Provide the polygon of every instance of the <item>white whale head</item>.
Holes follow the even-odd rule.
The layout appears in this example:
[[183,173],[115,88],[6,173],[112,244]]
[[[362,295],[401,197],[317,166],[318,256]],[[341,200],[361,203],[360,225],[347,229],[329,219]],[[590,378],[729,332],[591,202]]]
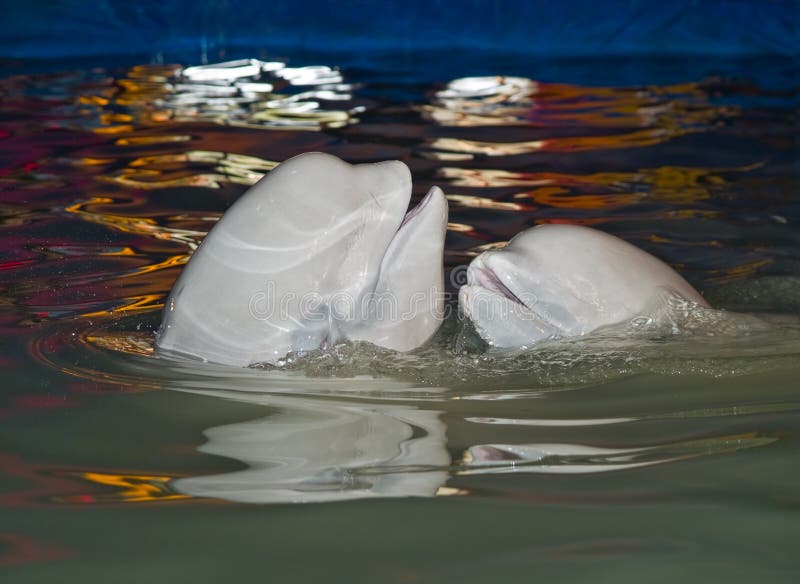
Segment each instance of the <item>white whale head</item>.
[[413,209],[406,214],[411,195],[411,176],[406,165],[398,161],[353,165],[325,153],[306,153],[282,163],[238,199],[211,230],[175,284],[168,299],[156,343],[157,352],[175,353],[213,362],[242,366],[258,363],[274,363],[291,352],[317,349],[344,339],[368,341],[393,350],[408,351],[422,344],[437,330],[443,316],[443,250],[447,212],[446,198],[437,186]]
[[459,290],[459,308],[474,324],[482,338],[495,347],[524,347],[543,340],[584,335],[604,326],[621,323],[646,313],[665,292],[705,307],[709,306],[699,293],[668,265],[640,249],[614,236],[583,226],[547,224],[526,230],[514,237],[506,247],[482,253],[471,262],[467,272],[467,284]]

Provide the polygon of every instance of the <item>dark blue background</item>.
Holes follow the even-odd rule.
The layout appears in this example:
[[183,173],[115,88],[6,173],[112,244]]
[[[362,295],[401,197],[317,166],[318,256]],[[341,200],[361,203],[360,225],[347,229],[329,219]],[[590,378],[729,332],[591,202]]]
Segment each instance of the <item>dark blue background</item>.
[[4,0],[0,20],[0,55],[8,57],[64,57],[84,55],[163,55],[171,53],[218,56],[245,47],[267,51],[328,50],[347,52],[386,50],[468,49],[553,57],[578,56],[652,56],[697,54],[721,56],[796,55],[798,50],[798,20],[800,0],[561,0],[549,1],[491,0],[318,1],[221,0],[41,1],[26,2]]

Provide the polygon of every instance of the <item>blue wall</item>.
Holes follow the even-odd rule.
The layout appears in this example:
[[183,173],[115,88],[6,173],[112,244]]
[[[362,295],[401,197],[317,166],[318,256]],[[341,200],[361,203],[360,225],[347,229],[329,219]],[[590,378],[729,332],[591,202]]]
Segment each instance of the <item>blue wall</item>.
[[799,43],[800,0],[559,0],[551,1],[495,0],[423,0],[383,1],[349,0],[330,1],[310,0],[281,1],[257,0],[160,0],[98,1],[58,0],[29,2],[4,0],[0,22],[0,55],[26,57],[168,53],[242,47],[265,49],[357,50],[463,47],[548,56],[705,54],[732,55],[797,54]]

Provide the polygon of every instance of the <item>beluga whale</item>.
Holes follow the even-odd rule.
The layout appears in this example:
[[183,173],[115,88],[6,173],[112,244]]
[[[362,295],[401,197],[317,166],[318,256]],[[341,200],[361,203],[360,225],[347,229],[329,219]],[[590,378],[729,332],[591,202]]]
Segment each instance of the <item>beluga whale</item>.
[[365,341],[400,352],[420,347],[434,334],[444,317],[443,270],[442,260],[448,205],[442,190],[434,186],[414,208],[407,212],[412,192],[409,167],[399,161],[352,165],[329,154],[314,152],[298,155],[277,166],[236,201],[210,231],[177,280],[166,302],[155,345],[157,354],[177,355],[226,365],[278,364],[288,354],[329,347],[344,340]]
[[473,259],[467,270],[467,284],[459,289],[459,309],[474,325],[477,332],[490,346],[500,348],[528,348],[543,341],[583,336],[607,326],[631,322],[649,322],[670,302],[678,301],[688,307],[711,308],[705,299],[681,276],[667,264],[622,239],[598,230],[582,226],[563,224],[543,224],[517,234],[505,247],[484,252]]

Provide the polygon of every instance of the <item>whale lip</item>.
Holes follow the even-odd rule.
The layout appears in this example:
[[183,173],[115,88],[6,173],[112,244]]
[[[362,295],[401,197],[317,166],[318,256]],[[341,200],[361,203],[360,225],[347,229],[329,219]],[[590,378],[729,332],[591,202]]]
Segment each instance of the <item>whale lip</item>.
[[433,198],[437,191],[440,190],[438,186],[434,186],[429,189],[427,194],[414,206],[406,213],[400,225],[397,230],[397,232],[409,223],[425,209]]
[[467,274],[468,285],[478,287],[490,292],[500,295],[517,304],[527,307],[526,303],[506,285],[502,281],[500,276],[483,262],[478,265],[474,262],[468,267]]

